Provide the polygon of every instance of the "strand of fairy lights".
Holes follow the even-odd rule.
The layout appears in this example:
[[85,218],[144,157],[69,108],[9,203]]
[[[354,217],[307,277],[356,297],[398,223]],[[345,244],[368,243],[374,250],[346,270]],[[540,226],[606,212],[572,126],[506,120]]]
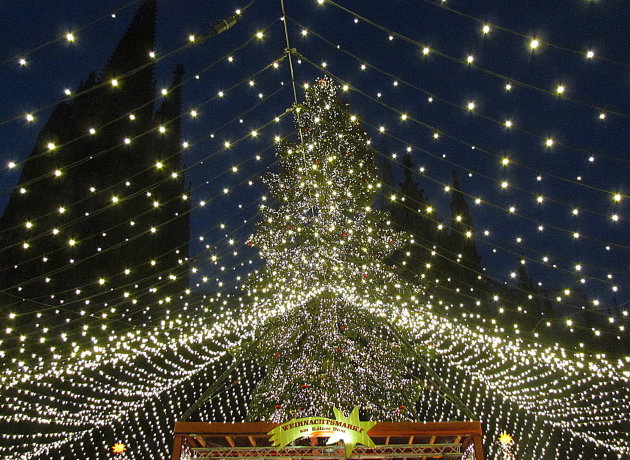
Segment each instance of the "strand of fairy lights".
[[[83,303],[85,299],[77,299],[79,300],[65,302],[64,305],[67,308],[62,308],[59,306],[50,306],[44,309],[37,311],[40,312],[46,310],[60,309],[66,310],[69,305],[79,302]],[[108,311],[112,308],[116,308],[117,304],[110,304],[101,310],[95,312],[91,312],[89,316],[97,316],[97,321],[102,321],[104,318],[98,318],[98,314],[104,311]],[[250,183],[252,178],[258,176],[257,172],[241,180],[240,184],[244,184],[245,182]],[[126,285],[124,284],[116,287],[117,290],[124,290],[125,288],[140,282],[135,280],[131,283]],[[204,251],[190,259],[191,264],[197,259],[201,259],[204,255],[205,251]],[[169,273],[168,269],[165,271],[156,273],[155,275],[151,275],[150,278],[163,274]],[[182,268],[183,272],[187,272],[189,268]],[[189,290],[186,290],[185,294],[189,294]],[[25,338],[28,334],[22,334]],[[31,315],[37,312],[30,312]],[[206,232],[208,233],[213,229],[211,229]],[[250,162],[251,159],[245,160]],[[225,174],[223,172],[219,175]],[[237,183],[235,187],[239,185]],[[78,314],[80,313],[76,312],[74,313]]]
[[[578,325],[576,325],[574,326],[578,329],[586,329],[588,328],[583,328]],[[603,331],[599,331],[602,332],[607,333],[611,333],[613,332]],[[474,299],[474,297],[470,296],[468,296],[472,299]],[[416,244],[418,243],[413,243]],[[486,274],[485,276],[487,276]],[[607,314],[606,316],[608,316]]]
[[[197,38],[192,34],[186,44],[157,57],[153,51],[147,51],[149,59],[146,63],[131,69],[116,78],[101,82],[83,91],[72,93],[68,88],[64,91],[66,96],[59,101],[53,102],[35,109],[29,112],[25,115],[17,115],[12,118],[4,120],[0,120],[0,126],[17,120],[24,119],[30,123],[35,121],[35,115],[43,111],[51,108],[62,102],[70,101],[77,97],[85,95],[104,87],[110,87],[108,86],[118,87],[121,82],[127,77],[131,76],[138,72],[178,53],[193,47],[207,42],[211,35],[205,35]],[[240,50],[259,37],[255,35],[247,40],[244,44],[235,49]],[[276,23],[279,19],[275,19],[272,23],[265,27],[262,31],[266,31]],[[250,5],[257,1],[253,0]]]
[[[433,131],[437,132],[435,128],[402,112],[387,104],[367,94],[358,88],[344,85],[346,89],[360,94],[370,100],[394,112],[406,121],[408,120]],[[428,151],[417,146],[412,143],[408,143],[419,150],[440,161],[445,162],[451,165],[468,172],[473,172],[477,175],[495,183],[499,187],[503,188],[505,181],[501,181],[479,172],[463,166],[446,159],[441,156]],[[505,157],[468,143],[453,136],[443,133],[440,129],[440,133],[451,139],[468,147],[482,152],[501,160],[502,164],[505,164]],[[336,79],[343,82],[339,77],[326,68],[319,66],[302,55],[305,62],[306,62]],[[507,184],[508,187],[527,193],[532,196],[539,202],[541,195],[513,185]],[[609,196],[616,202],[620,201],[625,195],[599,189]],[[588,212],[611,220],[611,216],[597,211],[586,208],[580,208],[580,211]],[[369,124],[371,126],[382,134],[395,138],[401,142],[406,142],[401,139],[391,135],[384,128]],[[568,206],[574,214],[575,207],[556,199],[548,197],[543,198]],[[509,164],[519,164],[516,162],[507,160]],[[613,221],[618,221],[621,219],[616,214],[617,218]],[[573,234],[574,230],[565,232]]]
[[[86,315],[89,318],[94,318],[93,322],[83,320],[82,324],[74,329],[71,329],[68,324],[57,326],[51,326],[46,328],[48,333],[53,334],[56,328],[62,330],[65,337],[75,332],[83,331],[85,326],[89,328],[94,325],[100,325],[107,318],[106,325],[110,326],[112,322],[128,326],[122,319],[104,317],[100,316],[104,312],[114,311],[120,306],[126,305],[130,299],[125,299],[118,302],[112,302],[106,307],[99,311],[91,312]],[[83,317],[82,313],[60,306],[47,307],[37,311],[30,312],[29,314],[38,314],[52,309],[59,310],[78,316]],[[24,347],[24,344],[19,347],[10,348],[4,347],[1,351],[5,355]],[[124,315],[130,317],[145,307],[140,305],[137,310],[127,310]],[[30,335],[40,334],[40,332],[30,332],[21,333],[19,337],[24,337],[26,342]],[[131,286],[137,283],[135,280],[134,283],[120,285],[116,288],[121,290]],[[200,259],[203,253],[194,256],[189,260],[193,263],[196,259]],[[190,291],[188,290],[179,293],[182,295],[190,296]],[[158,317],[149,322],[156,322],[163,319]],[[73,301],[65,302],[65,307],[73,303]],[[170,269],[161,273],[163,274],[170,273]],[[51,354],[53,356],[62,356],[57,353]],[[178,298],[177,293],[171,297]],[[113,336],[109,336],[111,341]]]
[[[477,200],[477,198],[461,190],[454,189],[453,187],[427,174],[425,169],[420,176],[442,186],[444,190],[453,191],[460,193],[471,199]],[[464,236],[469,237],[463,231],[458,230],[447,224],[445,224],[431,216],[432,212],[424,216],[438,225],[442,225],[440,229],[446,228],[460,233]],[[495,247],[518,256],[526,260],[530,260],[545,266],[549,265],[531,257],[515,252],[503,247],[496,245]],[[528,220],[532,220],[522,214],[513,212],[496,204],[483,200],[483,203],[494,207],[503,211],[507,214],[516,215]],[[388,137],[393,138],[408,145],[412,145],[416,148],[425,153],[431,154],[421,148],[390,134],[386,134]],[[619,271],[609,269],[588,264],[583,264],[584,267],[592,267],[599,270],[617,273],[624,273]],[[399,190],[385,184],[392,192],[391,201],[398,202],[397,196],[393,196]],[[584,275],[592,279],[608,284],[613,285],[613,283],[605,279],[592,276]],[[545,224],[564,233],[571,233],[571,231],[563,228],[548,224]],[[471,235],[470,238],[474,238],[475,240],[484,244],[491,244],[478,237]],[[399,161],[394,161],[398,166],[405,167]],[[570,273],[574,274],[574,271],[563,269],[566,273]],[[363,123],[377,129],[377,127],[366,122]],[[407,206],[407,208],[416,212],[420,212],[421,210],[412,209]],[[540,221],[534,221],[535,224],[540,224]],[[540,256],[545,253],[539,253]],[[509,241],[505,240],[506,244]],[[537,252],[531,249],[529,250]]]
[[[576,325],[572,326],[577,329],[590,330],[590,328],[580,326],[576,324]],[[601,333],[607,333],[616,335],[618,334],[611,331],[602,330]],[[469,294],[462,294],[469,298],[474,300],[477,298]],[[562,319],[556,319],[553,321],[562,321]],[[527,316],[534,317],[533,315],[528,315],[525,313],[523,313]],[[482,289],[478,289],[478,291],[484,292],[484,290]],[[472,270],[470,270],[475,273],[482,274]],[[455,292],[452,288],[446,288]],[[484,274],[485,277],[488,277],[488,274]],[[412,244],[417,245],[417,241]],[[448,258],[442,255],[440,256],[449,259]],[[603,315],[606,316],[611,316],[609,315]],[[441,286],[439,287],[443,287],[445,286]],[[577,307],[572,307],[575,308]]]
[[436,54],[449,60],[474,69],[503,81],[508,81],[514,84],[556,97],[561,97],[578,105],[595,109],[602,113],[609,113],[624,117],[630,117],[630,115],[620,110],[598,106],[587,101],[568,96],[565,94],[564,90],[551,91],[537,86],[493,71],[476,65],[469,58],[465,59],[460,59],[438,50],[435,48],[426,46],[403,34],[396,32],[365,17],[360,15],[345,7],[338,4],[331,0],[325,0],[327,4],[330,4],[342,11],[355,17],[359,18],[364,22],[387,33],[391,36],[400,38],[416,47],[423,50],[423,54]]
[[139,2],[141,0],[133,0],[113,10],[105,15],[99,17],[90,22],[76,28],[70,31],[65,34],[41,43],[33,47],[26,51],[23,51],[14,57],[1,62],[0,65],[5,65],[11,63],[16,63],[22,67],[30,65],[26,57],[31,56],[36,52],[41,50],[53,44],[66,41],[65,42],[73,43],[76,39],[76,34],[90,28],[96,24],[106,19],[115,18],[116,14],[129,8]]
[[[218,154],[225,151],[230,148],[234,147],[247,138],[253,138],[257,137],[257,130],[253,130],[239,139],[239,140],[228,145],[224,145],[224,147],[219,150],[196,161],[182,170],[182,174],[190,170],[194,167],[200,164]],[[274,118],[263,125],[258,129],[263,129],[263,128],[279,121],[283,115],[281,115]],[[142,189],[134,192],[133,196],[140,196],[146,194],[149,189]],[[154,187],[171,179],[170,177],[166,177],[159,182],[153,184],[149,187]],[[155,168],[157,165],[149,165],[143,172],[145,172]],[[284,88],[281,87],[273,93],[270,97],[279,93]],[[172,154],[169,158],[180,154],[182,151]],[[46,236],[50,233],[47,231],[39,236]],[[200,141],[206,139],[206,135],[200,139]],[[63,225],[69,225],[75,222],[73,221]],[[125,225],[126,223],[117,224],[119,225]],[[195,145],[199,142],[195,141]],[[189,146],[194,144],[189,144]]]
[[[480,25],[482,34],[486,35],[495,29],[530,41],[530,49],[532,46],[531,40],[538,40],[540,43],[540,39],[536,38],[513,29],[480,19],[472,15],[456,9],[447,5],[443,2],[436,2],[428,0],[423,0],[424,2],[440,8],[449,12],[468,19]],[[591,59],[609,63],[625,67],[630,67],[630,63],[620,61],[602,56],[591,49],[584,50],[580,50],[546,40],[543,45],[552,47],[556,49],[571,53],[582,58]]]
[[[574,231],[572,234],[575,237]],[[565,232],[567,232],[568,233],[568,231],[565,230]],[[423,149],[419,149],[424,151]],[[389,135],[391,137],[391,135]],[[582,235],[580,235],[581,237]],[[606,243],[605,241],[604,243]],[[602,242],[600,241],[600,242]],[[430,152],[429,152],[430,153]],[[511,211],[511,210],[510,210]],[[511,213],[511,212],[510,212]]]
[[[242,181],[244,182],[245,180],[246,182],[248,178],[247,178]],[[249,177],[254,177],[252,176],[251,176]],[[53,306],[53,308],[54,308],[54,307]]]
[[[249,181],[249,185],[251,185],[251,181]],[[246,179],[247,181],[247,178],[243,181],[242,181],[243,183]],[[188,294],[188,292],[185,293]],[[72,303],[71,301],[70,303]],[[52,308],[54,308],[53,306]],[[124,286],[123,287],[124,289]]]
[[[379,73],[392,79],[396,82],[416,91],[430,98],[444,103],[451,107],[461,110],[468,110],[467,107],[452,101],[431,91],[421,88],[406,80],[371,63],[366,60],[361,58],[344,48],[336,45],[324,36],[312,29],[308,29],[296,20],[289,18],[290,21],[301,28],[305,36],[312,35],[329,45],[333,49],[350,57],[361,64],[361,70],[370,69],[374,69]],[[502,121],[500,120],[475,110],[475,115],[496,125],[502,127],[518,132],[523,132],[536,139],[540,140],[541,144],[547,140],[547,137],[529,130],[521,126],[521,124],[515,124],[514,120],[510,119]],[[596,155],[612,159],[624,163],[628,162],[624,158],[568,144],[561,141],[554,140],[554,146],[557,145],[592,156]],[[547,172],[546,174],[564,182],[602,192],[610,195],[612,192],[591,185]],[[424,122],[422,126],[430,130],[432,134],[439,133],[440,135],[444,134],[442,131]],[[525,169],[535,170],[522,162],[514,162],[514,164]],[[494,155],[494,154],[483,149],[478,149],[484,153]],[[455,136],[450,136],[446,133],[447,137],[457,140]],[[465,143],[466,146],[470,147],[470,144]]]
[[[310,280],[311,287],[309,291],[304,292],[300,287],[300,279],[303,275],[299,273],[295,274],[290,261],[288,266],[283,266],[279,268],[274,268],[276,263],[271,263],[269,267],[270,272],[265,274],[266,278],[255,284],[263,287],[265,283],[270,283],[271,297],[264,301],[260,308],[253,309],[260,317],[259,321],[263,321],[267,318],[274,315],[274,310],[281,313],[286,310],[302,305],[308,302],[310,297],[315,299],[318,298],[323,289],[334,292],[340,295],[351,287],[345,283],[339,290],[339,286],[328,286],[329,282],[325,276],[320,283],[317,278]],[[292,260],[300,255],[301,250],[309,250],[309,247],[298,246],[294,247],[290,245],[284,248],[284,239],[281,246],[274,244],[269,248],[265,246],[267,243],[265,239],[259,243],[262,244],[261,249],[265,251],[264,257],[268,259],[278,259],[282,261],[288,257]],[[272,210],[265,213],[265,217],[269,217],[269,225],[274,221],[280,220],[279,225],[282,225],[282,211],[277,211],[276,213]],[[274,191],[279,195],[285,187],[293,187],[289,181],[278,189],[278,184],[274,182]],[[392,294],[384,294],[387,289],[387,283],[379,289],[379,296]],[[343,282],[352,274],[344,274],[344,278],[339,277],[335,282]],[[291,203],[287,198],[286,201],[285,209],[290,210]],[[401,321],[396,321],[395,312],[388,311],[388,314],[394,316],[393,321],[398,323]],[[346,272],[352,268],[347,261],[344,268]],[[287,222],[293,222],[287,213]],[[316,257],[322,257],[322,254],[315,254]],[[292,286],[298,284],[295,289],[288,286]],[[317,287],[321,282],[323,286]],[[287,153],[292,154],[291,149]],[[278,280],[278,276],[284,277]],[[267,238],[272,237],[269,233]],[[255,303],[258,299],[254,297]],[[263,293],[268,292],[263,289]],[[288,267],[289,272],[285,271]],[[299,203],[294,206],[299,206]]]
[[[530,256],[526,256],[518,252],[515,252],[503,246],[494,245],[485,241],[481,238],[473,235],[468,235],[460,230],[455,229],[448,225],[441,222],[433,217],[429,214],[424,216],[428,219],[434,221],[440,230],[446,228],[461,234],[463,236],[472,238],[484,244],[488,244],[493,247],[520,257],[520,260],[527,260],[532,261],[542,266],[551,267],[552,265],[545,261],[546,257],[543,253],[539,253],[540,259],[536,259]],[[581,274],[580,276],[598,281],[614,287],[615,283],[603,278],[601,278],[594,276]],[[609,275],[613,272],[622,273],[608,268],[599,267],[589,264],[583,264],[583,267],[591,267],[602,271],[606,271]],[[432,181],[440,184],[453,190],[451,187],[444,184],[440,181],[435,179],[423,172],[423,177],[427,178]],[[553,268],[558,269],[569,274],[575,274],[575,271],[567,269],[559,268],[557,266],[553,266]],[[407,208],[415,212],[420,212],[423,210],[416,210],[409,207]],[[471,197],[471,196],[464,192],[458,190],[458,192]],[[391,189],[395,193],[399,192],[397,190],[393,189]],[[506,244],[509,241],[505,240]],[[399,200],[392,200],[397,202]]]
[[[364,93],[359,89],[351,88],[347,85],[344,85],[344,88],[358,92],[371,100],[392,110],[396,110]],[[302,55],[302,59],[323,72],[337,79],[339,78],[328,70],[319,66],[306,58]],[[568,230],[564,230],[564,232],[570,234],[575,238],[576,232]],[[594,238],[586,235],[579,234],[579,237]],[[386,133],[382,128],[382,127],[377,129],[382,133]],[[608,242],[601,240],[597,240],[598,242],[606,244]],[[416,146],[415,147],[427,153],[431,153]],[[625,246],[619,244],[615,244],[616,246],[624,248]],[[413,118],[406,118],[413,121]],[[501,206],[495,205],[497,207],[502,208]],[[488,204],[490,202],[484,201]],[[493,180],[490,177],[489,180]],[[514,214],[511,211],[510,214]],[[560,228],[556,226],[552,227]],[[468,170],[470,168],[465,168]],[[392,136],[388,134],[390,137]]]
[[[189,165],[176,173],[178,177],[204,162],[233,146],[224,145],[222,149],[209,155],[207,155]],[[149,188],[140,189],[130,195],[126,195],[125,199],[141,196],[147,194],[153,188],[170,181],[172,177],[168,176],[163,179],[150,185]],[[228,122],[218,127],[217,130],[220,130],[233,122],[249,111],[258,106],[263,102],[267,101],[277,94],[284,88],[281,86],[265,99],[260,101],[256,104],[240,114],[236,117]],[[74,220],[65,222],[63,225],[55,227],[61,232],[64,227],[69,227],[87,217],[82,216]],[[123,185],[123,183],[128,182],[137,176],[132,176],[124,181],[106,188],[106,189],[100,191],[101,194],[104,194],[110,190]],[[47,230],[38,235],[28,238],[29,244],[39,238],[49,236],[51,230]],[[198,140],[190,142],[187,142],[186,149],[199,144],[202,141],[207,140],[205,135]],[[185,149],[179,151],[164,158],[161,162],[165,162],[173,158],[182,153]],[[139,173],[140,174],[151,170],[157,167],[157,165],[150,165]],[[126,221],[108,230],[108,231],[119,226],[126,225]],[[268,123],[258,129],[263,129],[271,124],[269,121]],[[275,117],[273,122],[277,122],[282,117]],[[258,131],[254,130],[250,134],[251,138],[256,137],[252,133]],[[11,246],[5,246],[0,251],[10,248]],[[69,205],[65,205],[68,207],[76,206],[76,203]],[[21,243],[19,241],[12,246],[17,246]],[[149,213],[152,210],[150,209],[143,214]],[[50,214],[56,214],[54,210]],[[169,202],[175,200],[173,197]],[[94,216],[94,212],[89,215]],[[237,165],[233,167],[239,168]],[[233,168],[231,172],[235,172]],[[31,220],[31,222],[35,222],[35,220]],[[195,189],[200,187],[198,185]],[[185,196],[188,197],[189,193]],[[104,211],[104,207],[101,211]]]
[[[95,135],[100,130],[114,123],[128,118],[131,122],[135,119],[133,115],[134,112],[150,106],[155,102],[162,100],[167,96],[169,91],[174,91],[182,88],[189,83],[197,79],[198,76],[213,69],[216,65],[229,59],[235,53],[245,48],[258,37],[254,36],[199,71],[192,77],[185,79],[180,83],[168,89],[164,88],[161,95],[156,96],[142,105],[132,109],[131,113],[113,119],[100,126],[93,128]],[[227,92],[232,90],[250,81],[258,75],[267,70],[267,66],[263,66],[262,68],[249,75],[245,78],[197,105],[190,113],[194,119],[198,114],[198,109],[212,102],[223,98]],[[26,162],[39,157],[45,155],[51,151],[59,149],[78,141],[80,141],[94,134],[89,132],[79,137],[74,138],[61,145],[49,144],[47,149],[38,154],[30,156],[23,161]],[[110,150],[119,147],[124,146],[145,135],[159,130],[160,126],[138,133],[134,138],[125,138],[120,144],[116,145],[105,151],[101,152],[95,152],[91,157],[97,157],[106,153]],[[20,188],[50,177],[49,175],[34,178],[27,182],[19,184]],[[268,65],[276,68],[285,57],[284,55]],[[181,119],[186,115],[183,113],[163,123],[166,125],[176,120]],[[79,160],[64,168],[64,171],[70,169],[72,166],[81,164],[88,160]],[[18,166],[17,162],[11,161],[8,168],[12,169]]]
[[[465,283],[463,285],[471,288],[472,293],[461,292],[453,287],[448,287],[443,284],[433,282],[428,277],[422,276],[422,281],[434,287],[444,289],[467,298],[471,301],[475,301],[476,305],[479,306],[483,304],[478,301],[479,297],[473,292],[484,294],[488,298],[497,293],[489,291],[482,286],[475,286]],[[496,306],[498,312],[503,313],[505,309],[529,318],[543,319],[539,316],[528,313],[508,304],[501,303]],[[581,326],[578,324],[571,324],[572,328],[588,331],[592,331],[592,327]],[[614,335],[619,338],[619,333],[611,330],[599,329],[600,333]],[[592,312],[608,318],[623,318],[621,317],[597,311]],[[552,322],[563,323],[567,320],[563,318],[546,318],[547,322]],[[442,254],[436,254],[440,257],[453,263],[457,261]],[[581,312],[582,310],[577,307],[570,304],[563,303],[564,307],[575,309]],[[483,277],[500,282],[501,281],[483,272]],[[481,273],[464,266],[463,268],[481,276]],[[528,293],[517,286],[513,286],[514,290]],[[474,315],[470,314],[468,317],[472,320]],[[437,273],[447,275],[443,272],[437,271]],[[412,245],[419,245],[416,241]],[[432,267],[431,272],[436,271]],[[466,313],[461,314],[466,317]],[[479,317],[479,313],[475,316]],[[484,318],[483,322],[487,321]],[[420,245],[421,247],[428,248]],[[474,292],[472,291],[474,286]]]

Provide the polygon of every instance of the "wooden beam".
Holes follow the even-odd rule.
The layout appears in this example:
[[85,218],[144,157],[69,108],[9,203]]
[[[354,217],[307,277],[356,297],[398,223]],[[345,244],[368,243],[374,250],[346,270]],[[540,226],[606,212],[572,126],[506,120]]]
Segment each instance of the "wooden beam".
[[227,434],[240,434],[247,435],[262,434],[264,435],[280,424],[276,423],[257,422],[249,423],[219,423],[191,422],[176,422],[174,432],[176,434],[214,434],[218,435]]
[[408,445],[409,445],[413,444],[414,438],[416,436],[410,436],[408,440]]
[[[369,436],[388,436],[397,437],[438,435],[436,436],[482,435],[481,424],[477,421],[471,422],[433,422],[429,423],[411,422],[378,422],[369,432]],[[174,434],[214,434],[221,435],[225,434],[256,435],[264,435],[280,424],[263,422],[241,423],[215,423],[193,422],[176,422]]]
[[195,440],[200,443],[201,446],[203,447],[207,447],[206,443],[202,436],[197,435],[196,437],[195,435]]
[[462,438],[462,436],[457,436],[453,442],[453,443],[457,444],[458,442],[459,444]]
[[248,436],[248,438],[250,442],[253,447],[256,447],[256,441],[254,437],[252,436]]
[[231,436],[225,436],[225,437],[227,441],[231,447],[235,447],[235,442],[233,437]]
[[484,460],[484,455],[481,436],[476,434],[473,438],[475,456],[475,460]]
[[429,423],[411,422],[378,422],[369,432],[369,436],[400,436],[421,435],[454,436],[470,434],[471,435],[482,435],[481,424],[477,421],[471,422],[433,422]]
[[386,436],[385,443],[385,445],[389,445],[390,437],[391,436]]
[[180,460],[181,456],[182,445],[184,440],[184,436],[180,435],[176,435],[174,438],[174,442],[172,455],[171,459],[174,460]]
[[[429,439],[429,444],[434,444],[437,437],[435,436],[431,436],[430,441]],[[423,456],[421,460],[425,460],[428,458],[425,456]]]

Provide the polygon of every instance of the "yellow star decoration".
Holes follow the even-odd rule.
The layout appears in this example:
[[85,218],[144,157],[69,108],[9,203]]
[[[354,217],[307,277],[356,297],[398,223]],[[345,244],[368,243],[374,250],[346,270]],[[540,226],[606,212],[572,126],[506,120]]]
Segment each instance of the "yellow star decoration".
[[367,433],[378,422],[372,421],[363,422],[359,420],[359,416],[358,407],[354,407],[349,417],[345,417],[341,411],[335,408],[333,408],[336,420],[359,428],[359,432],[352,430],[348,430],[335,432],[329,439],[327,444],[333,444],[340,440],[344,441],[346,457],[349,457],[353,450],[356,444],[362,444],[372,448],[376,448],[374,443]]
[[115,443],[112,447],[112,449],[113,453],[117,454],[121,454],[125,452],[126,450],[126,445],[122,443],[118,442],[120,443]]
[[512,436],[510,434],[506,433],[502,433],[499,437],[499,442],[503,444],[508,444],[512,442],[513,440]]

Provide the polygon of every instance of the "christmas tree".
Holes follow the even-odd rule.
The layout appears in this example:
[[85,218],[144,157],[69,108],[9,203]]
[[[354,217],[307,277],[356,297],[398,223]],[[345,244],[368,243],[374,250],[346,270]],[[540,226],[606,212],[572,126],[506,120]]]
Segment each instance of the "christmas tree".
[[413,407],[419,393],[418,385],[410,375],[403,344],[383,320],[396,322],[396,318],[419,306],[412,290],[400,281],[391,267],[384,264],[383,259],[410,240],[407,236],[392,229],[384,214],[372,206],[380,188],[374,151],[356,119],[338,99],[336,86],[325,77],[307,90],[304,103],[293,108],[300,143],[283,142],[277,150],[281,170],[264,178],[277,206],[261,206],[261,220],[249,243],[258,247],[267,265],[254,276],[248,287],[253,306],[250,311],[252,320],[266,328],[255,358],[266,366],[267,374],[254,392],[249,408],[249,418],[253,420],[283,421],[306,416],[331,416],[335,407],[348,412],[357,405],[365,417],[382,420],[399,420],[413,418]]

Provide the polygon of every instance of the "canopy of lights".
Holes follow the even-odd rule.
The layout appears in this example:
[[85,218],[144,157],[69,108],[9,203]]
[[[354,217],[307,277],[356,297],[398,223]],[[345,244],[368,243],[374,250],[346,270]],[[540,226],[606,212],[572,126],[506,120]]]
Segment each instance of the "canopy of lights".
[[[572,0],[571,6],[470,5],[452,0],[409,0],[397,2],[312,0],[308,2],[264,0],[209,8],[199,0],[185,6],[150,0],[69,6],[42,18],[41,12],[23,15],[9,29],[16,39],[3,48],[0,123],[4,223],[0,228],[0,421],[0,456],[10,458],[169,458],[174,423],[234,363],[238,363],[219,392],[194,415],[200,421],[284,420],[317,414],[321,398],[301,407],[288,394],[309,394],[317,367],[274,367],[301,327],[320,317],[323,344],[353,332],[374,335],[373,353],[354,357],[379,372],[358,377],[352,367],[339,374],[339,382],[357,381],[355,392],[364,392],[370,378],[390,379],[390,408],[367,390],[361,414],[372,420],[462,421],[468,416],[437,388],[418,359],[403,357],[423,383],[415,386],[386,363],[400,359],[392,337],[374,322],[381,317],[405,332],[415,351],[483,425],[487,458],[622,458],[630,454],[626,425],[629,418],[628,294],[630,241],[627,223],[630,101],[626,95],[630,63],[614,35],[630,16],[604,1]],[[332,348],[333,353],[352,353],[352,339]],[[64,115],[82,121],[62,135]],[[142,53],[124,51],[130,42],[147,44]],[[269,319],[279,322],[275,332],[261,338]],[[396,216],[422,223],[422,229],[406,227]],[[242,351],[255,340],[260,346],[253,355]]]

